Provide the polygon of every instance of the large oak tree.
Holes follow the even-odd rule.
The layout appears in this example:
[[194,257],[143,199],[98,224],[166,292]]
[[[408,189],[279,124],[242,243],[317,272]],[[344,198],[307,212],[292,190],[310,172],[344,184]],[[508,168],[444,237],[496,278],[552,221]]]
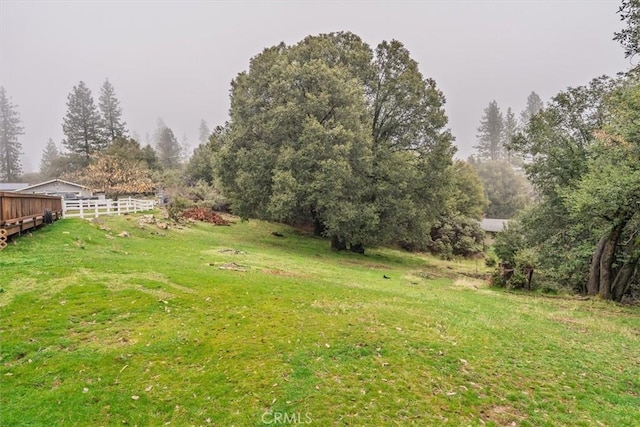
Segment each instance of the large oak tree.
[[308,37],[294,46],[279,45],[266,49],[251,60],[249,70],[238,75],[231,85],[231,118],[225,140],[217,156],[217,173],[235,212],[244,217],[254,217],[296,223],[312,223],[318,233],[330,237],[334,248],[362,251],[365,246],[393,240],[419,241],[427,239],[430,224],[445,208],[445,192],[450,182],[451,160],[454,150],[443,107],[444,97],[433,80],[423,78],[410,54],[399,41],[383,42],[374,51],[353,33],[334,33]]

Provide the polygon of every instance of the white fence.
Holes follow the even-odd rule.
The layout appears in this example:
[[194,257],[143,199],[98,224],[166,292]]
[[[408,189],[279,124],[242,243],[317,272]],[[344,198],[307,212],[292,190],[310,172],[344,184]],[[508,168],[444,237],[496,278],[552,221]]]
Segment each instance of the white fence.
[[84,199],[72,200],[63,200],[63,218],[83,218],[98,217],[102,215],[120,215],[126,213],[133,213],[155,209],[156,202],[153,200],[146,200],[134,199],[129,197],[116,200],[107,199],[99,200]]

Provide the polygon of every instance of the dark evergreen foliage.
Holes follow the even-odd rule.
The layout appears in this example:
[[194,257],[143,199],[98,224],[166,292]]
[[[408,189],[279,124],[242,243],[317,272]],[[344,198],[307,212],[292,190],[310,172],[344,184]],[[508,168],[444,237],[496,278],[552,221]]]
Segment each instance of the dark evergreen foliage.
[[18,138],[23,132],[22,122],[15,106],[7,95],[4,87],[0,87],[0,181],[11,182],[17,181],[22,171],[22,165],[20,159],[22,152],[22,146]]

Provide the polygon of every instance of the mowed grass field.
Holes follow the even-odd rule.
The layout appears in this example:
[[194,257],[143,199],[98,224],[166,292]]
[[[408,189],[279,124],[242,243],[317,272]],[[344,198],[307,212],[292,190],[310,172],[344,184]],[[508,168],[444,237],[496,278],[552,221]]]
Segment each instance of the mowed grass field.
[[[330,252],[328,242],[280,225],[255,221],[239,222],[227,227],[197,224],[182,229],[160,230],[152,224],[141,230],[137,216],[102,218],[98,224],[82,220],[63,220],[16,240],[0,253],[0,426],[108,425],[239,426],[284,425],[342,426],[449,425],[544,426],[573,425],[640,426],[640,309],[591,300],[503,292],[467,276],[483,270],[481,261],[449,262],[392,249],[369,249],[366,255]],[[131,237],[115,237],[126,230]]]

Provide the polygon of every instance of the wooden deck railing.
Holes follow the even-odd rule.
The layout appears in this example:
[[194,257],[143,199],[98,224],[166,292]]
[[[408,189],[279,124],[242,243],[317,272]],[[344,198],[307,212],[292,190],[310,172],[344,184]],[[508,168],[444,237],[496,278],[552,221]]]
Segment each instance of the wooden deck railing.
[[47,210],[53,213],[62,213],[62,199],[58,196],[50,196],[31,194],[25,194],[9,192],[0,192],[0,227],[5,227],[26,221],[30,221],[43,216]]
[[62,199],[58,196],[50,196],[30,194],[25,194],[9,192],[0,192],[0,251],[6,246],[7,238],[12,235],[36,228],[48,221],[56,220],[62,217]]

